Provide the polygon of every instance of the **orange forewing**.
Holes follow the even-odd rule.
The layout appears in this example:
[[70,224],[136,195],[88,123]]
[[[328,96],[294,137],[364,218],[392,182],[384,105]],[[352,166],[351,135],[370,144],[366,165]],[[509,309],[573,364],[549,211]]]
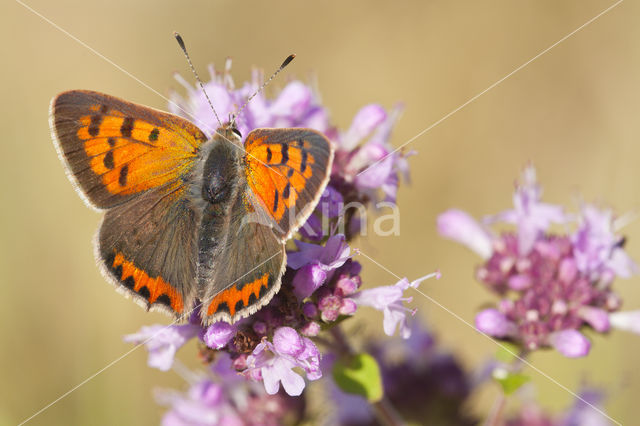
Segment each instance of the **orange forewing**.
[[307,129],[258,129],[249,134],[245,143],[246,155],[246,174],[248,183],[251,189],[263,203],[268,214],[277,222],[283,233],[287,234],[296,229],[311,211],[326,185],[329,175],[333,153],[329,141],[320,133]]
[[111,96],[89,91],[70,91],[61,94],[52,101],[52,129],[57,140],[60,153],[85,196],[97,208],[107,208],[124,200],[130,195],[158,187],[187,175],[194,163],[200,145],[206,140],[206,136],[195,126],[182,118],[166,113],[134,104]]

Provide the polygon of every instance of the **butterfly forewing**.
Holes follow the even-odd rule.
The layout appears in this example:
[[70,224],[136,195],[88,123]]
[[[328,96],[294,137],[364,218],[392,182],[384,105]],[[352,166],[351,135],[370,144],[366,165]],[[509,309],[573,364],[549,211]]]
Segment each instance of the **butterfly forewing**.
[[70,175],[79,187],[84,198],[95,208],[106,209],[130,199],[135,194],[158,187],[187,175],[193,166],[200,145],[206,140],[206,136],[194,125],[179,117],[135,104],[104,94],[88,91],[69,91],[59,95],[52,100],[51,110],[52,130],[58,151],[66,163]]
[[275,224],[274,229],[286,240],[300,227],[311,213],[327,184],[331,170],[333,155],[333,149],[330,142],[320,133],[309,129],[256,129],[248,135],[245,142],[246,156],[246,179],[252,192],[260,201],[265,211]]

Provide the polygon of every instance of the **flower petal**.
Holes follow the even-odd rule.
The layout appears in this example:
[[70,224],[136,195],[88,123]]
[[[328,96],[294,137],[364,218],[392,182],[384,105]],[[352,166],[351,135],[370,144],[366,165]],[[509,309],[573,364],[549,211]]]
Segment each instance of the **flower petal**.
[[549,336],[549,342],[554,348],[567,357],[573,358],[586,356],[589,352],[590,348],[590,341],[581,333],[576,330],[568,329],[569,330],[564,330],[553,333]]
[[510,336],[515,330],[515,325],[509,321],[503,313],[495,309],[485,309],[477,314],[475,320],[476,328],[480,331],[489,335],[500,338]]
[[451,209],[438,216],[437,223],[438,232],[444,237],[451,239],[466,246],[475,252],[483,258],[488,259],[492,253],[492,240],[490,235],[478,222],[465,212],[457,209]]
[[210,325],[205,332],[202,339],[207,346],[214,349],[219,349],[227,345],[227,344],[235,335],[237,331],[237,326],[229,324],[223,321],[219,321]]
[[617,312],[609,314],[609,319],[611,326],[618,329],[635,333],[640,335],[640,310],[636,310],[634,311]]

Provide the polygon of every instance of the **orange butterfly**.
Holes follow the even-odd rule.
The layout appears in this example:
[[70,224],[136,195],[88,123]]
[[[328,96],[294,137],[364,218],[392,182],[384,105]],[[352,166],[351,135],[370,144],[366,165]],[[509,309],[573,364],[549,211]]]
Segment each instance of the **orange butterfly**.
[[243,145],[234,121],[221,126],[211,140],[193,124],[183,118],[100,93],[88,91],[67,91],[52,99],[50,117],[53,140],[70,178],[82,198],[94,209],[107,210],[95,240],[95,254],[103,273],[121,292],[149,310],[161,310],[182,319],[197,308],[204,324],[221,320],[231,323],[250,315],[268,303],[279,289],[286,262],[285,243],[310,215],[328,182],[333,158],[333,145],[321,134],[311,129],[257,129],[249,133]]

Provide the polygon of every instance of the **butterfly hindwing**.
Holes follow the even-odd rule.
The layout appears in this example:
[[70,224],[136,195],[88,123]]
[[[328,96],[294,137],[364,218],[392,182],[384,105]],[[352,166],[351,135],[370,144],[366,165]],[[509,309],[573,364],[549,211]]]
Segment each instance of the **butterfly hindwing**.
[[92,206],[101,209],[107,209],[130,199],[137,194],[176,180],[188,174],[198,154],[199,147],[206,139],[204,133],[188,121],[174,115],[138,105],[104,94],[88,91],[69,91],[62,93],[53,99],[50,112],[52,132],[57,150],[67,166],[68,173],[81,192],[84,199]]
[[[213,252],[212,268],[200,279],[207,284],[201,287],[202,291],[200,298],[202,302],[201,315],[203,322],[208,323],[222,320],[232,323],[254,313],[269,302],[279,289],[286,262],[286,257],[284,244],[269,225],[262,224],[252,213],[252,208],[247,198],[248,185],[243,181],[228,214],[228,226],[224,233],[214,231],[214,227],[205,235],[218,236],[217,248]],[[205,219],[215,217],[215,206],[211,206],[204,214]],[[214,219],[209,223],[217,223]]]
[[250,132],[245,141],[246,157],[246,179],[253,194],[258,197],[265,211],[276,225],[274,229],[286,240],[301,226],[313,210],[327,183],[330,175],[333,156],[333,149],[330,142],[320,133],[310,129],[258,129]]
[[192,307],[196,294],[195,278],[196,274],[198,213],[186,196],[188,189],[182,186],[169,184],[146,192],[128,202],[107,211],[97,237],[96,245],[96,253],[104,266],[103,271],[121,292],[131,296],[143,307],[165,311],[177,317],[184,317]]

